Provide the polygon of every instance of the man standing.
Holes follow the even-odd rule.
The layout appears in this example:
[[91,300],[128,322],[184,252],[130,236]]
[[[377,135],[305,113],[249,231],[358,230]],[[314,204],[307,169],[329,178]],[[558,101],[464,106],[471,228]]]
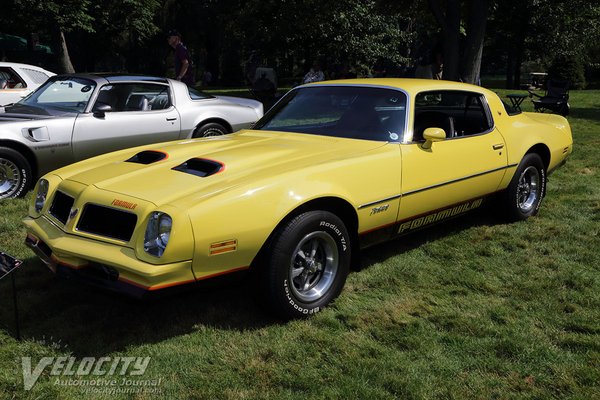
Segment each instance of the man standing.
[[175,55],[175,69],[176,79],[183,82],[187,85],[191,87],[195,86],[195,80],[191,58],[188,50],[183,44],[181,40],[181,34],[175,30],[171,30],[167,36],[168,44],[174,49]]

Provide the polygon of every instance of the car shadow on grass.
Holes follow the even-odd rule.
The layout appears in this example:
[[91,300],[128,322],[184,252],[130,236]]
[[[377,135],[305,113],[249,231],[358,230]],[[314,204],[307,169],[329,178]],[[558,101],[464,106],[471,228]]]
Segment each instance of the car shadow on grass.
[[[55,277],[36,257],[27,259],[16,275],[21,334],[24,339],[38,342],[45,346],[59,348],[79,357],[102,356],[127,349],[133,346],[155,343],[207,329],[247,331],[284,323],[270,315],[268,310],[257,301],[254,281],[246,274],[165,297],[147,300],[139,300],[116,294],[78,282]],[[361,253],[361,263],[363,269],[431,241],[480,225],[494,225],[503,221],[482,210],[411,234],[395,240],[366,249]],[[4,307],[0,307],[0,327],[9,330],[14,336],[14,319],[12,303],[12,292],[6,282],[1,282],[0,300]]]
[[[47,346],[57,347],[81,357],[101,356],[133,346],[159,342],[203,329],[252,330],[283,322],[274,318],[254,300],[252,287],[248,284],[249,280],[240,276],[167,296],[145,300],[139,300],[90,286],[80,282],[55,277],[40,261],[33,257],[26,260],[16,276],[21,335],[23,339],[35,341]],[[3,283],[0,300],[5,307],[0,308],[0,328],[6,329],[14,336],[14,318],[10,285]]]

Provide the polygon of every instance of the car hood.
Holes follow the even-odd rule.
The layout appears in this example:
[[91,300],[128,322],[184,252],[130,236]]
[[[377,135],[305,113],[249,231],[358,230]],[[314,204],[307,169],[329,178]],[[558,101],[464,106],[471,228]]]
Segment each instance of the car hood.
[[55,110],[50,110],[39,107],[35,107],[17,103],[12,105],[0,107],[0,122],[5,121],[35,120],[52,118],[76,115],[75,113]]
[[[357,155],[385,145],[385,142],[347,139],[301,134],[249,130],[224,136],[165,143],[121,151],[81,162],[53,172],[62,178],[88,185],[93,185],[101,189],[151,202],[158,206],[165,204],[176,205],[177,201],[193,195],[194,202],[242,185],[251,186],[258,182],[269,182],[274,176],[307,167],[311,167]],[[143,158],[147,164],[135,161]],[[199,169],[208,176],[200,176]]]

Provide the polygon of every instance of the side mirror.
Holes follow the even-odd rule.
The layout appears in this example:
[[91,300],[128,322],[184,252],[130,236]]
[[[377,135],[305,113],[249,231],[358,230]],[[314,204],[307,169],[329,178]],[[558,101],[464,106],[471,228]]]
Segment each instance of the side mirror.
[[105,113],[108,112],[112,111],[112,107],[108,104],[103,103],[99,103],[94,106],[93,112],[93,116],[97,118],[103,118],[105,117]]
[[444,130],[440,128],[434,128],[427,128],[423,133],[423,137],[425,141],[422,146],[425,149],[431,149],[433,142],[437,142],[446,139],[446,134]]

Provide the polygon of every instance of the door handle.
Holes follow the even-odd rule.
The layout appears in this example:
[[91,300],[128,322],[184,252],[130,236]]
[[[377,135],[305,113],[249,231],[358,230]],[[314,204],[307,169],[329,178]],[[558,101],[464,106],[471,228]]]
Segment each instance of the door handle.
[[175,121],[178,119],[175,117],[171,118],[166,118],[167,121]]
[[494,150],[499,150],[503,148],[504,146],[504,144],[494,144],[493,147]]

